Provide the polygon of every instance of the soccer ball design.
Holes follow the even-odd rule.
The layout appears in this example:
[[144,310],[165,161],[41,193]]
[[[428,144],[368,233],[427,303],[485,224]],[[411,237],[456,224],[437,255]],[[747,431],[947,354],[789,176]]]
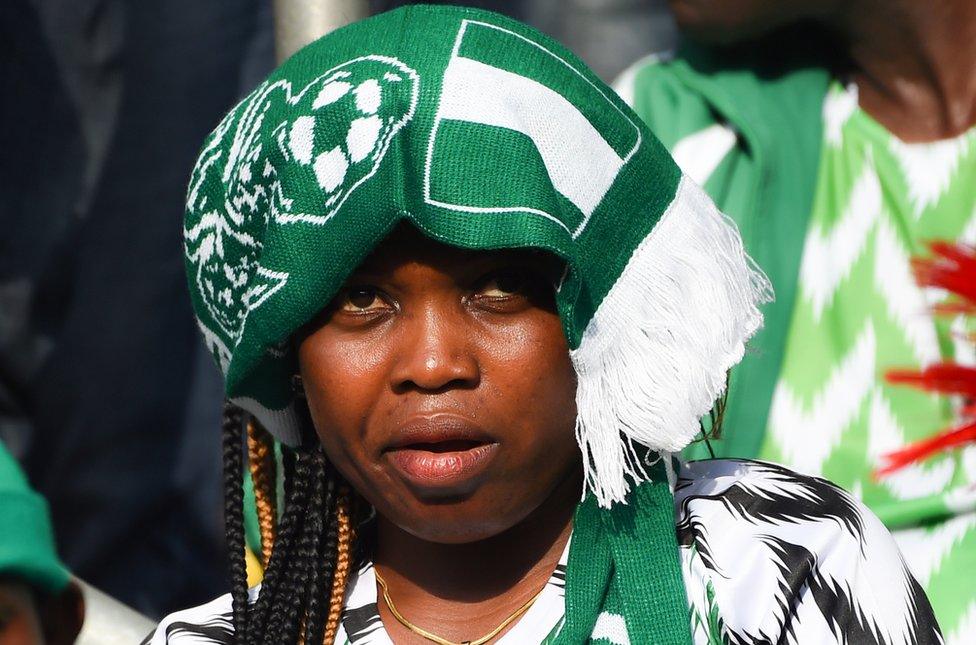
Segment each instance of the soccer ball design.
[[259,266],[262,234],[271,219],[281,225],[321,225],[337,213],[350,194],[375,173],[393,138],[414,115],[420,85],[416,72],[396,59],[379,56],[366,56],[335,66],[295,93],[289,81],[266,82],[245,99],[225,118],[207,141],[191,177],[184,234],[186,256],[199,287],[199,291],[216,326],[200,321],[232,346],[237,342],[245,316],[283,285],[288,276]]
[[323,203],[325,211],[306,212],[301,208],[291,208],[279,215],[286,221],[300,220],[320,224],[330,217],[353,190],[372,175],[393,137],[412,116],[416,105],[418,85],[415,72],[393,59],[366,56],[336,68],[290,101],[304,108],[298,110],[300,116],[280,124],[274,131],[283,155],[311,171],[325,198]]

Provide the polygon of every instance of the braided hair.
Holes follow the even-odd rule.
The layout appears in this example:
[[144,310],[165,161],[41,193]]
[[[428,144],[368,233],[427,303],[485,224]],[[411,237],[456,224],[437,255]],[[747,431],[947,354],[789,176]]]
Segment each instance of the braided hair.
[[277,513],[276,502],[276,470],[274,442],[270,436],[251,419],[247,426],[247,438],[248,462],[254,490],[256,512],[260,535],[261,552],[260,559],[262,568],[267,568],[271,558],[271,554],[276,535]]
[[[338,629],[346,587],[355,558],[354,512],[362,505],[328,459],[319,443],[294,449],[282,448],[284,476],[284,506],[280,515],[274,503],[277,479],[273,443],[267,433],[243,410],[227,401],[223,414],[223,443],[225,522],[232,592],[232,620],[236,644],[245,645],[264,645],[274,643],[333,643]],[[262,540],[261,556],[265,567],[265,575],[257,601],[249,605],[245,555],[245,538],[243,515],[243,468],[246,438]]]

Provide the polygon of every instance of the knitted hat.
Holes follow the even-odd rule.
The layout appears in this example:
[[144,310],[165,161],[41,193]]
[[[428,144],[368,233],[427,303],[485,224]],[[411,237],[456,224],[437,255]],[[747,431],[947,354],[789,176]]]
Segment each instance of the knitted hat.
[[0,516],[2,523],[0,534],[0,575],[19,578],[39,589],[54,593],[60,592],[69,583],[69,574],[57,556],[46,501],[31,489],[18,465],[0,442]]
[[757,305],[770,297],[770,285],[744,254],[738,232],[694,183],[686,178],[636,115],[574,55],[551,39],[525,25],[490,12],[455,7],[414,5],[370,18],[331,33],[295,54],[228,114],[206,141],[189,184],[185,225],[185,253],[192,298],[200,328],[225,375],[227,396],[254,414],[278,438],[289,445],[300,441],[300,425],[290,385],[298,364],[289,340],[296,330],[322,310],[361,261],[402,219],[445,244],[474,249],[533,247],[554,253],[568,266],[555,298],[578,376],[578,436],[588,485],[602,505],[624,500],[631,484],[646,477],[635,443],[663,453],[680,450],[697,434],[700,420],[724,389],[726,371],[742,357],[744,343],[762,323]]

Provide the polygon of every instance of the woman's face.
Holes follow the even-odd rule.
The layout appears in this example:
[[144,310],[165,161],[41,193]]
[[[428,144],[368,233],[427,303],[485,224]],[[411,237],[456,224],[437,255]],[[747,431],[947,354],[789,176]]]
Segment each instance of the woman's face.
[[559,271],[551,256],[531,251],[464,251],[432,242],[409,227],[401,227],[373,252],[317,321],[308,327],[299,345],[300,369],[315,429],[330,459],[352,485],[386,519],[421,539],[444,543],[467,543],[497,535],[525,519],[562,484],[579,473],[580,458],[575,439],[575,375],[553,299],[553,282]]
[[85,612],[84,600],[80,587],[73,582],[58,594],[48,594],[35,591],[25,583],[9,577],[0,577],[0,645],[57,645],[74,643],[83,625]]

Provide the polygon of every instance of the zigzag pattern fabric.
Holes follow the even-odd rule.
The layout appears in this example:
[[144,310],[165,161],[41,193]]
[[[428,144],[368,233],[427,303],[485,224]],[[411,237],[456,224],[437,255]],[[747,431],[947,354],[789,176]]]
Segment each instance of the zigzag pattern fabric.
[[928,594],[949,643],[970,643],[976,628],[976,482],[976,446],[942,455],[875,481],[871,474],[884,454],[957,423],[953,401],[884,382],[883,373],[890,368],[921,368],[945,358],[974,363],[972,346],[960,338],[962,319],[944,321],[933,318],[928,309],[945,295],[916,287],[909,258],[926,253],[925,242],[935,239],[976,242],[976,128],[954,139],[928,144],[908,144],[897,139],[859,108],[856,89],[834,84],[824,103],[825,134],[818,187],[801,264],[798,293],[780,377],[773,399],[762,456],[802,472],[827,478],[857,495],[891,527],[936,522],[924,528],[907,528],[894,532],[908,562]]

